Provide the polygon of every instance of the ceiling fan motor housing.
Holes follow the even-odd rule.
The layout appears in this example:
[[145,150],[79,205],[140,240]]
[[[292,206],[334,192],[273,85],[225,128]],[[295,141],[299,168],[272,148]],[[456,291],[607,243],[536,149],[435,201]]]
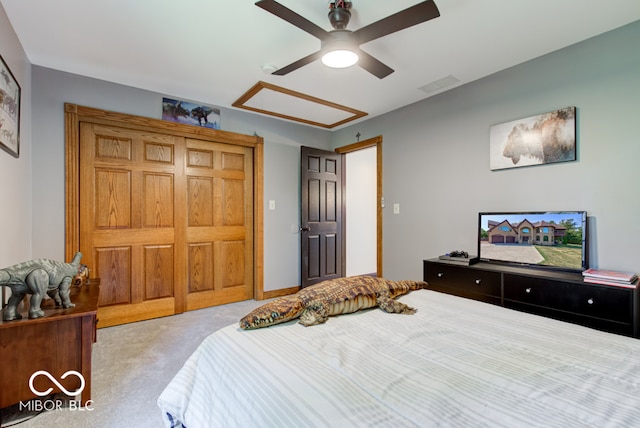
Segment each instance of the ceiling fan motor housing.
[[350,39],[351,31],[342,29],[344,30],[333,30],[329,32],[330,35],[326,39],[321,41],[321,50],[323,51],[330,50],[341,49],[354,50],[354,45],[353,40]]
[[[342,30],[346,29],[351,17],[351,13],[349,9],[351,6],[351,2],[336,2],[332,3],[328,15],[329,20],[333,28],[337,30]],[[345,7],[341,7],[344,5]]]

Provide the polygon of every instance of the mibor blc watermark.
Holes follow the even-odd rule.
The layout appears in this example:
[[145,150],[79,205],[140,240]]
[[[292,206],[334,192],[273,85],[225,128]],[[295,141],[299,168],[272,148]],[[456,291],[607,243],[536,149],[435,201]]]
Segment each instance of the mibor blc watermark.
[[[20,411],[24,410],[40,412],[44,410],[47,411],[61,409],[67,407],[71,410],[88,411],[92,411],[93,400],[88,400],[84,403],[76,400],[48,399],[43,401],[31,400],[25,403],[20,401]],[[43,397],[49,395],[53,390],[53,386],[43,391],[39,391],[34,385],[34,380],[39,376],[45,376],[66,395],[72,397],[80,396],[85,387],[85,380],[82,374],[74,370],[70,370],[64,373],[59,379],[63,380],[70,376],[76,376],[80,381],[80,387],[74,391],[69,391],[53,376],[48,372],[44,370],[40,370],[33,373],[29,380],[29,388],[36,396]]]

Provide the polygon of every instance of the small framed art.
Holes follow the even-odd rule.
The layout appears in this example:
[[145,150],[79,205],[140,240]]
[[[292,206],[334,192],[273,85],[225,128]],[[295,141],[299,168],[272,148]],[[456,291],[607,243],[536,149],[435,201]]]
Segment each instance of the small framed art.
[[215,107],[197,104],[186,101],[178,100],[167,98],[163,98],[162,111],[162,119],[173,122],[200,126],[219,130],[221,117],[220,109]]
[[0,147],[16,158],[19,158],[19,141],[20,119],[20,99],[21,89],[16,79],[2,57],[0,55]]

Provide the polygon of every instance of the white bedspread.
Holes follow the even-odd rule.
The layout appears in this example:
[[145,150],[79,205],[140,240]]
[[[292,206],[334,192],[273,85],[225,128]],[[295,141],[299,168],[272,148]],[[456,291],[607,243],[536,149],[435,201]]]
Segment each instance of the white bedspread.
[[419,310],[415,315],[388,314],[376,309],[330,318],[326,324],[306,328],[294,322],[252,331],[243,331],[233,324],[208,337],[194,353],[160,396],[158,402],[167,426],[206,427],[434,427],[640,427],[640,340],[611,334],[437,292],[420,290],[398,299]]

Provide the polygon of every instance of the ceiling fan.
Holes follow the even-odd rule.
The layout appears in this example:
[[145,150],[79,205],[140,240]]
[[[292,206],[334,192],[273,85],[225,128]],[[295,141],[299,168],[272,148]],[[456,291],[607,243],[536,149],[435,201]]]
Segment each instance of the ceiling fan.
[[[439,10],[433,0],[427,0],[354,31],[346,29],[351,16],[352,1],[335,1],[330,3],[329,20],[334,30],[327,31],[273,0],[262,0],[254,3],[259,7],[275,15],[319,39],[321,43],[321,49],[288,65],[273,72],[274,75],[285,75],[314,61],[321,59],[327,66],[341,68],[357,64],[367,71],[381,79],[394,72],[394,70],[361,49],[360,45],[440,16]],[[346,57],[346,62],[333,63],[330,55]]]

